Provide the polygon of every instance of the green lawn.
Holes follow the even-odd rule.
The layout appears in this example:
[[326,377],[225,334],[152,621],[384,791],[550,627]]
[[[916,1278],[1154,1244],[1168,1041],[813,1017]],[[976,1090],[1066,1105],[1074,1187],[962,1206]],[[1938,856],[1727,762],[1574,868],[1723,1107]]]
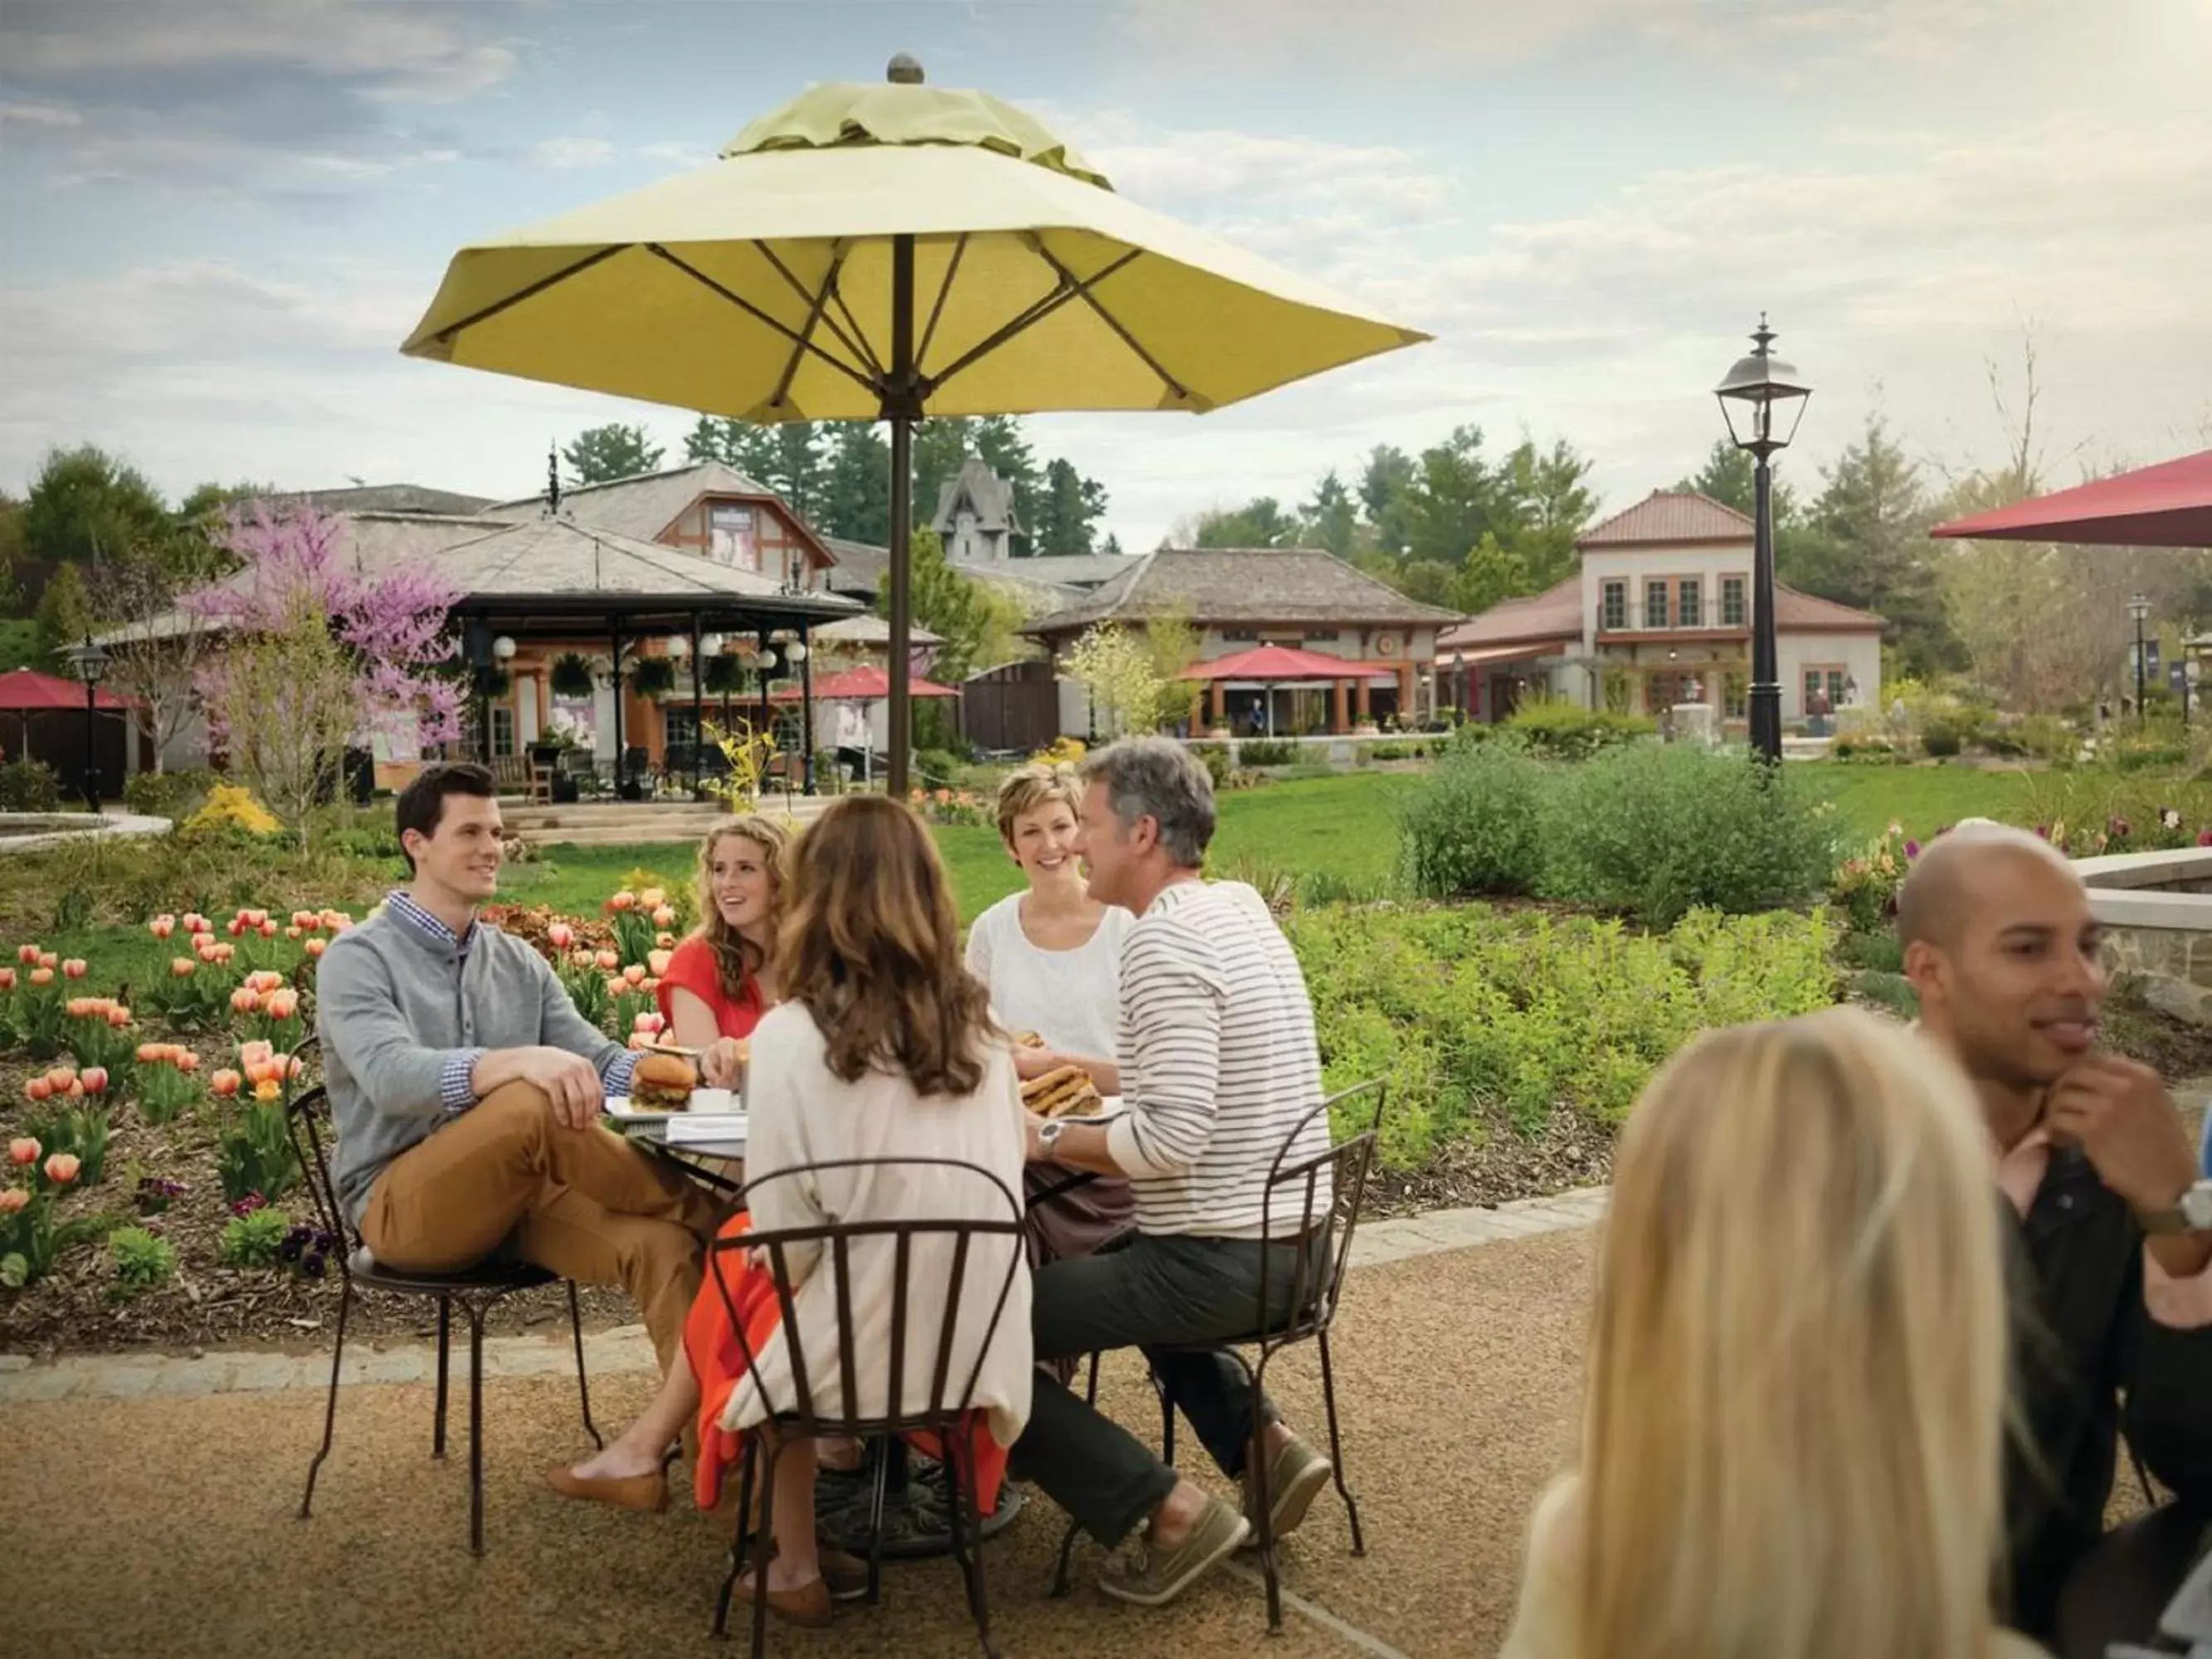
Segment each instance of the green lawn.
[[1937,830],[1975,816],[2018,823],[2024,815],[2029,779],[2024,773],[1980,770],[1954,766],[1909,767],[1844,764],[1829,762],[1808,762],[1792,766],[1819,775],[1856,839],[1870,840],[1882,834],[1891,822],[1900,822],[1907,836],[1924,842]]

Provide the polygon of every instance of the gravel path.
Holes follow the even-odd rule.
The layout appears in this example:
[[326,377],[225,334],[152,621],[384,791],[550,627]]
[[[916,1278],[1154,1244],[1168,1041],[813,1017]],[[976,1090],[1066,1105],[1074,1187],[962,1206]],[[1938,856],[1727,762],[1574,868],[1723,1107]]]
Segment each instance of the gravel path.
[[[659,1518],[563,1504],[538,1483],[542,1467],[574,1455],[581,1440],[571,1380],[552,1376],[495,1382],[487,1397],[488,1555],[467,1555],[465,1464],[428,1458],[429,1389],[419,1384],[367,1384],[346,1389],[313,1522],[294,1518],[301,1480],[320,1426],[321,1400],[311,1390],[17,1402],[0,1407],[8,1500],[0,1505],[0,1552],[11,1581],[37,1590],[12,1599],[9,1650],[27,1655],[224,1655],[255,1651],[380,1656],[713,1652],[706,1632],[721,1547],[720,1529],[683,1503]],[[1561,1231],[1359,1268],[1348,1288],[1335,1346],[1351,1480],[1361,1498],[1370,1555],[1352,1559],[1342,1510],[1326,1498],[1285,1553],[1292,1607],[1278,1654],[1452,1655],[1493,1651],[1513,1603],[1522,1527],[1534,1498],[1571,1448],[1589,1249],[1587,1231]],[[1039,1502],[989,1553],[996,1631],[1007,1654],[1139,1656],[1254,1650],[1265,1628],[1257,1582],[1234,1572],[1217,1575],[1173,1608],[1152,1614],[1104,1602],[1090,1585],[1098,1553],[1080,1549],[1077,1594],[1060,1603],[1047,1595],[1058,1512]],[[851,1611],[823,1635],[780,1630],[777,1653],[972,1654],[957,1573],[946,1563],[894,1569],[883,1609]],[[1310,1352],[1293,1352],[1273,1379],[1291,1420],[1321,1434],[1317,1374]],[[1103,1398],[1124,1422],[1157,1421],[1139,1368],[1110,1366]],[[594,1386],[600,1421],[618,1422],[648,1396],[650,1375],[623,1370]]]

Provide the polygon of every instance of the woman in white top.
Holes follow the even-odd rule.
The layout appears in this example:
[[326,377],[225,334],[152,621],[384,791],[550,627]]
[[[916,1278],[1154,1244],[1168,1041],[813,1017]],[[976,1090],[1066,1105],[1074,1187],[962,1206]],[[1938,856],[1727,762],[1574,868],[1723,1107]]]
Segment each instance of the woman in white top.
[[1855,1010],[1837,1009],[1799,1019],[1710,1033],[1662,1071],[1638,1103],[1623,1133],[1599,1253],[1581,1465],[1538,1505],[1518,1613],[1502,1659],[2021,1659],[2042,1650],[1994,1625],[1990,1591],[2003,1528],[2000,1451],[2008,1363],[2000,1197],[1990,1177],[1988,1139],[1969,1085],[1950,1060],[1913,1034]]
[[[1017,1049],[1016,1064],[1025,1079],[1073,1063],[1085,1067],[1102,1094],[1117,1094],[1121,951],[1134,918],[1127,910],[1091,899],[1077,853],[1081,787],[1071,769],[1039,763],[1020,768],[1002,781],[996,798],[996,821],[1006,849],[1026,878],[1027,888],[997,902],[978,917],[969,931],[965,965],[987,987],[994,1012],[1005,1029],[1038,1039]],[[1127,1180],[1104,1176],[1071,1188],[1079,1173],[1058,1164],[1040,1163],[1029,1166],[1028,1195],[1040,1201],[1031,1215],[1034,1261],[1087,1255],[1131,1225],[1133,1202]]]
[[[963,969],[951,889],[927,829],[904,805],[871,795],[842,799],[800,837],[778,956],[787,1001],[764,1016],[752,1037],[748,1086],[747,1198],[752,1232],[883,1220],[1016,1220],[1026,1137],[1009,1039],[992,1022],[983,988]],[[1026,1423],[1031,1395],[1030,1276],[1012,1237],[974,1238],[961,1279],[949,1390],[975,1374],[972,1400],[989,1442],[974,1441],[983,1509],[989,1510],[1008,1449]],[[759,1309],[765,1272],[736,1268],[726,1252],[714,1257],[744,1314],[748,1288],[767,1324],[745,1313],[744,1340],[757,1355],[758,1382],[735,1348],[715,1348],[705,1327],[727,1316],[713,1279],[702,1291],[686,1339],[703,1394],[701,1498],[710,1501],[732,1440],[796,1403],[788,1339],[771,1294]],[[815,1539],[812,1454],[801,1444],[779,1456],[771,1525],[777,1552],[768,1574],[770,1607],[803,1623],[826,1620],[830,1608]],[[870,1350],[853,1356],[862,1414],[885,1413],[897,1256],[892,1239],[859,1240],[848,1252],[851,1327]],[[841,1401],[837,1275],[820,1255],[790,1257],[799,1344],[816,1411],[828,1415]],[[907,1281],[907,1343],[900,1399],[909,1408],[930,1398],[946,1308],[932,1301],[950,1282],[951,1239],[915,1240]],[[995,1180],[939,1163],[775,1176],[775,1172],[845,1159],[947,1159],[976,1166]]]

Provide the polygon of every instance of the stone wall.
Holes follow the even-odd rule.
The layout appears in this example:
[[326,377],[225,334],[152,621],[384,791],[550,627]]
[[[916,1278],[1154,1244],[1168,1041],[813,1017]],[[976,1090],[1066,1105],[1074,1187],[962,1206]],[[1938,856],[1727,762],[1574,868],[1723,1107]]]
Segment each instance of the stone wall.
[[2104,953],[2106,971],[2137,982],[2149,1005],[2180,1019],[2212,1026],[2212,848],[2191,848],[2081,860],[2076,866],[2090,886],[2093,911],[2108,929]]

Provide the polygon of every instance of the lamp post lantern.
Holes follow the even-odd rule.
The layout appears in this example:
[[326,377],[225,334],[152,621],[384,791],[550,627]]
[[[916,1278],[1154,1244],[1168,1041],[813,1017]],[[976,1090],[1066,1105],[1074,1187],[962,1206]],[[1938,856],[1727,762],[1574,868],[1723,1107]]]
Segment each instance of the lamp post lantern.
[[2146,723],[2145,694],[2147,664],[2145,627],[2150,610],[2150,604],[2146,596],[2139,592],[2131,597],[2128,603],[2128,611],[2135,627],[2135,654],[2136,709],[2139,727]]
[[72,671],[85,686],[85,747],[83,785],[88,810],[96,814],[100,811],[99,775],[95,755],[96,687],[112,661],[111,654],[87,635],[80,645],[66,648],[62,653]]
[[1765,760],[1778,761],[1781,756],[1781,709],[1775,607],[1775,581],[1771,457],[1792,441],[1811,391],[1794,366],[1771,353],[1774,335],[1762,313],[1752,353],[1738,360],[1716,391],[1733,443],[1755,457],[1754,549],[1752,658],[1747,708],[1753,750]]

